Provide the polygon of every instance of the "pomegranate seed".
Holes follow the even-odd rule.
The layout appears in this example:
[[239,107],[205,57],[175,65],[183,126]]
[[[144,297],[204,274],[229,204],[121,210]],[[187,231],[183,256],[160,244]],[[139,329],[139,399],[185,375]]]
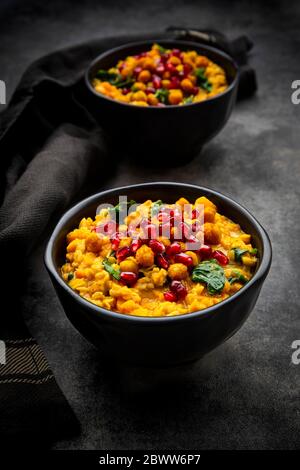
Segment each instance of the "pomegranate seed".
[[143,233],[145,238],[147,239],[151,239],[151,238],[155,239],[157,236],[157,226],[154,224],[149,223],[143,227]]
[[164,293],[164,299],[167,301],[172,302],[176,302],[177,298],[175,294],[175,293],[169,291]]
[[163,224],[163,223],[170,222],[170,214],[167,212],[160,212],[157,217],[159,222]]
[[197,233],[199,230],[200,232],[201,227],[201,223],[197,221],[195,221],[192,225],[192,232]]
[[170,256],[178,254],[181,252],[181,246],[179,242],[174,242],[166,248],[166,254]]
[[165,251],[165,247],[163,243],[158,240],[151,239],[149,243],[149,246],[154,253],[161,253]]
[[130,286],[134,285],[137,281],[138,277],[136,273],[131,272],[127,271],[129,272],[121,272],[120,277],[121,281],[125,283],[126,285]]
[[137,75],[142,71],[142,67],[139,66],[137,67],[132,71]]
[[123,88],[122,90],[122,94],[125,95],[127,95],[131,90],[128,88]]
[[134,255],[138,249],[139,248],[141,247],[142,243],[142,242],[139,238],[138,240],[134,240],[131,244],[130,246],[130,250],[131,254],[133,254]]
[[163,254],[158,254],[156,257],[156,264],[162,268],[167,269],[168,269],[169,265],[169,263]]
[[171,53],[172,55],[178,57],[180,57],[181,53],[181,51],[179,49],[175,48],[171,51]]
[[189,64],[184,64],[184,70],[183,70],[185,75],[188,75],[192,68],[191,67]]
[[145,91],[147,95],[148,94],[154,94],[156,91],[157,90],[153,87],[147,87]]
[[156,72],[160,75],[162,75],[165,71],[165,67],[162,63],[160,64],[156,67]]
[[170,286],[170,290],[176,295],[178,299],[182,299],[181,300],[185,298],[187,294],[187,290],[185,286],[179,281],[173,280]]
[[184,222],[180,222],[178,225],[179,235],[180,236],[186,239],[187,238],[191,235],[191,227],[189,225]]
[[198,93],[199,89],[199,88],[195,86],[194,88],[193,86],[193,89],[191,91],[192,94],[196,95]]
[[107,222],[104,226],[104,232],[108,234],[111,234],[116,231],[117,225],[115,222],[111,221]]
[[118,249],[120,242],[119,236],[117,232],[111,239],[111,242],[112,250],[116,251]]
[[178,253],[180,254],[176,254],[174,259],[176,263],[181,263],[188,267],[193,266],[193,261],[192,257],[187,255],[188,254],[182,253]]
[[229,259],[228,258],[223,252],[219,250],[215,250],[212,254],[213,258],[217,260],[220,265],[224,266],[228,264],[229,263]]
[[182,222],[182,213],[180,211],[176,209],[177,210],[171,210],[170,213],[170,219],[173,226],[174,224],[175,223]]
[[170,73],[174,73],[176,70],[175,66],[173,64],[169,63],[167,63],[166,66],[166,70],[170,72]]
[[200,216],[200,211],[197,209],[193,209],[192,212],[192,219],[198,219]]
[[162,63],[163,62],[165,62],[169,59],[170,55],[169,53],[163,53],[161,56]]
[[170,223],[164,223],[159,226],[159,234],[160,236],[164,236],[168,238],[170,238],[171,234],[171,227]]
[[100,225],[96,227],[96,232],[98,233],[107,234],[109,235],[116,231],[117,227],[115,222],[111,221],[108,222]]
[[130,255],[130,248],[127,246],[126,246],[119,249],[118,250],[116,254],[117,260],[119,264],[123,260]]
[[180,80],[176,77],[172,77],[171,80],[171,82],[169,86],[170,89],[178,89],[180,86]]
[[208,245],[204,245],[206,244],[202,245],[200,249],[199,248],[199,253],[202,259],[207,259],[212,257],[212,248]]
[[161,81],[160,77],[156,76],[155,75],[152,81],[153,85],[153,86],[156,90],[157,89],[161,88]]

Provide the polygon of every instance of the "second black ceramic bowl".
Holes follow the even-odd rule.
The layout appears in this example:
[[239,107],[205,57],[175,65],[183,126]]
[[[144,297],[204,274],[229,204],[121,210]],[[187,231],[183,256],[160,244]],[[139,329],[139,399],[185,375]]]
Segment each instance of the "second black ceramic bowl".
[[[271,244],[265,231],[253,216],[243,207],[228,197],[210,189],[186,184],[170,183],[150,183],[112,189],[92,196],[82,201],[65,213],[58,223],[48,243],[45,254],[45,263],[57,292],[68,317],[76,328],[90,341],[102,350],[106,355],[120,362],[145,366],[168,366],[180,364],[198,359],[230,337],[239,329],[253,309],[270,266],[271,260]],[[100,203],[117,204],[119,195],[127,195],[128,200],[133,199],[140,202],[150,198],[153,200],[176,201],[181,195],[192,201],[201,195],[205,195],[217,205],[220,212],[238,222],[245,231],[251,234],[253,244],[259,251],[259,264],[253,277],[241,290],[221,303],[204,310],[179,316],[153,318],[132,316],[109,311],[99,307],[82,298],[65,283],[60,274],[60,268],[65,259],[66,237],[67,233],[77,226],[83,217],[95,217],[96,209]]]
[[[122,150],[143,159],[144,165],[147,158],[149,164],[157,162],[173,165],[183,163],[199,152],[202,146],[218,133],[226,123],[232,111],[236,96],[238,81],[238,70],[236,65],[228,55],[216,49],[196,43],[176,40],[164,40],[154,39],[150,41],[145,41],[128,44],[108,51],[102,54],[94,60],[87,70],[85,78],[87,90],[87,106],[102,127],[106,130],[112,141]],[[182,50],[195,50],[199,53],[205,55],[225,69],[229,85],[228,89],[223,93],[203,102],[176,106],[167,106],[163,108],[153,106],[141,107],[119,102],[96,92],[91,84],[97,70],[110,68],[120,60],[129,55],[134,55],[149,49],[155,41],[167,48],[178,48]]]

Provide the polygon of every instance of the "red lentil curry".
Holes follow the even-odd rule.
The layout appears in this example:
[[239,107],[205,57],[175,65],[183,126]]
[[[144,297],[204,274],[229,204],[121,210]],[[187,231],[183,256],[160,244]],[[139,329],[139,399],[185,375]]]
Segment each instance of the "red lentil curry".
[[203,101],[225,91],[228,87],[225,70],[205,56],[198,54],[195,50],[183,51],[176,49],[166,49],[155,43],[150,50],[134,56],[129,56],[119,62],[113,67],[108,70],[99,69],[92,81],[92,85],[97,92],[118,101],[134,105],[145,106],[152,106],[181,105]]
[[[179,315],[204,309],[222,301],[241,289],[251,278],[257,262],[257,250],[251,245],[251,236],[243,231],[237,223],[219,213],[214,203],[202,195],[192,204],[182,197],[174,204],[148,200],[140,204],[130,201],[126,206],[132,208],[122,220],[120,216],[120,204],[112,208],[102,208],[95,218],[82,218],[78,227],[67,234],[66,261],[61,270],[62,277],[72,289],[85,299],[103,308],[129,315],[149,317],[158,317]],[[186,204],[190,204],[191,210],[186,214]]]

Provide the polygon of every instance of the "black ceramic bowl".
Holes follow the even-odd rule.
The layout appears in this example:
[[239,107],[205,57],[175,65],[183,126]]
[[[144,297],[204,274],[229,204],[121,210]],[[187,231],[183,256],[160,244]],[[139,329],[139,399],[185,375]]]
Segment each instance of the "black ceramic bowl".
[[[176,40],[150,40],[141,42],[131,43],[108,51],[102,54],[93,61],[86,72],[85,80],[87,88],[87,106],[96,119],[107,132],[113,142],[125,152],[136,155],[144,161],[148,159],[149,163],[155,162],[177,164],[185,162],[197,153],[203,145],[218,133],[226,123],[232,111],[236,96],[238,81],[238,70],[236,65],[228,55],[216,49],[196,43]],[[203,102],[179,106],[167,106],[163,108],[153,106],[142,107],[119,102],[96,92],[90,83],[98,69],[107,69],[115,65],[117,61],[149,49],[155,41],[165,47],[186,50],[194,50],[205,55],[225,69],[229,85],[228,89],[223,93]]]
[[[214,348],[233,335],[242,325],[254,307],[263,283],[268,273],[271,261],[271,244],[265,231],[252,215],[244,208],[230,198],[207,188],[185,184],[165,183],[142,184],[113,189],[96,194],[84,200],[66,212],[58,223],[48,243],[45,254],[45,263],[62,304],[68,317],[75,327],[90,341],[112,358],[125,363],[148,366],[169,366],[195,360]],[[59,270],[65,259],[66,234],[76,226],[83,217],[95,216],[97,206],[101,203],[117,203],[119,195],[127,195],[128,199],[133,199],[141,202],[149,198],[153,200],[176,201],[181,195],[192,201],[201,195],[207,196],[217,205],[220,212],[238,222],[244,230],[252,235],[252,241],[259,254],[259,264],[253,277],[241,290],[221,303],[204,310],[179,316],[152,318],[131,316],[109,311],[92,304],[75,293],[64,281],[60,275]]]

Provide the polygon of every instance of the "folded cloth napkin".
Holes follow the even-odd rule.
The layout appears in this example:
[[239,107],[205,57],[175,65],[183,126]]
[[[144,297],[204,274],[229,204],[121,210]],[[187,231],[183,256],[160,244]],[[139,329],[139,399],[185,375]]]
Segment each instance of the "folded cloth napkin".
[[[108,156],[101,131],[80,101],[83,73],[90,61],[101,52],[124,43],[141,39],[178,37],[183,35],[179,31],[136,36],[100,39],[53,53],[35,62],[24,75],[7,108],[0,116],[0,135],[2,206],[0,210],[0,244],[2,264],[2,290],[8,301],[0,316],[0,441],[6,439],[21,442],[35,442],[37,438],[47,445],[53,440],[69,436],[79,431],[79,423],[63,394],[57,384],[43,352],[30,334],[22,316],[22,296],[25,286],[23,268],[40,241],[49,235],[57,218],[80,193],[82,187],[92,190],[93,174],[104,175],[112,168],[113,159]],[[220,36],[213,46],[224,49],[224,45],[234,44]],[[243,43],[235,41],[235,51],[239,43],[245,58],[248,46],[243,38]],[[191,40],[203,40],[192,35]],[[249,85],[249,94],[254,91]]]

